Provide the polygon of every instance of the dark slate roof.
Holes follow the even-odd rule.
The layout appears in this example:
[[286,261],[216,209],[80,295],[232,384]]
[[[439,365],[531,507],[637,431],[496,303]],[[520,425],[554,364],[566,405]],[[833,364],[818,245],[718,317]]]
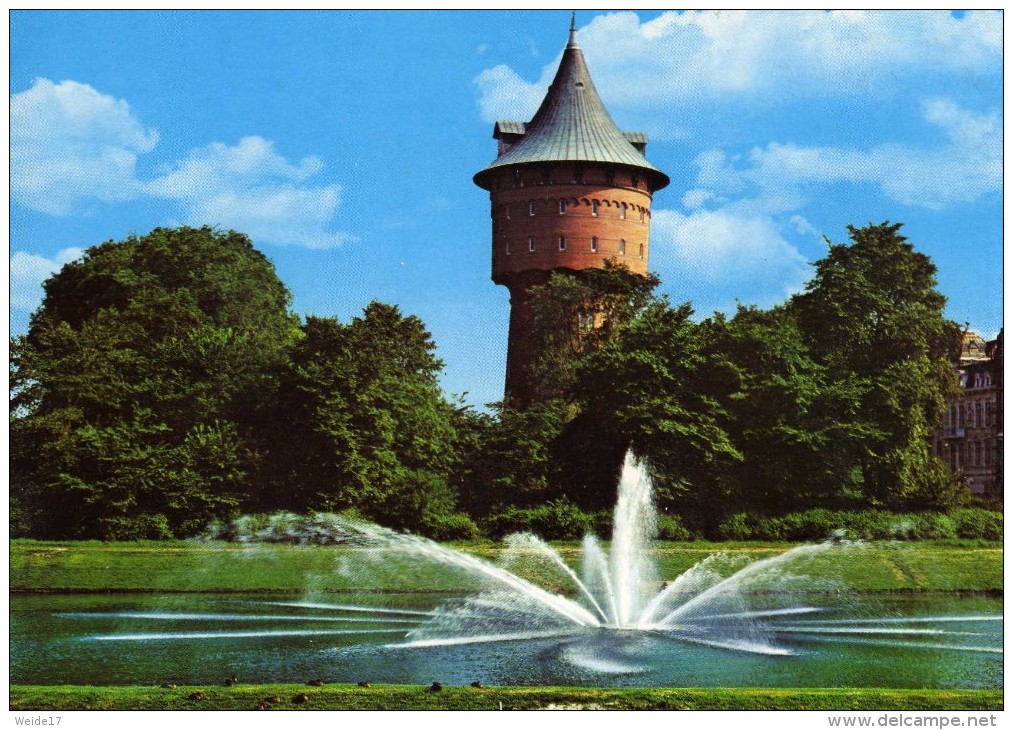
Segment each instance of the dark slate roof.
[[573,29],[555,77],[544,100],[531,121],[527,123],[501,121],[496,123],[496,133],[524,135],[491,164],[474,176],[475,182],[481,186],[491,171],[505,166],[554,161],[574,161],[612,163],[641,169],[653,178],[653,189],[660,189],[669,183],[669,177],[649,163],[633,144],[646,142],[646,136],[641,133],[623,133],[611,118],[594,87],[581,50],[576,41],[576,33]]

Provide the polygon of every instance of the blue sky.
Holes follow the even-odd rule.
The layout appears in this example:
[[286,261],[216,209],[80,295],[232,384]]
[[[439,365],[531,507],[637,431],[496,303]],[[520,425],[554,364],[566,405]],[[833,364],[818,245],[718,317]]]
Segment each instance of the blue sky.
[[[13,12],[11,16],[11,329],[20,334],[41,297],[41,280],[89,246],[167,225],[208,224],[245,231],[274,262],[300,313],[351,318],[375,297],[423,318],[446,364],[443,387],[478,406],[501,398],[509,308],[507,290],[491,283],[488,197],[470,178],[496,156],[491,124],[497,119],[529,120],[551,80],[567,37],[568,11],[422,12]],[[578,38],[599,92],[620,128],[649,133],[648,159],[673,179],[654,199],[651,263],[673,301],[692,301],[699,315],[733,310],[737,301],[769,307],[801,289],[830,240],[845,241],[847,225],[899,221],[917,249],[933,257],[950,317],[991,338],[1002,325],[1002,15],[997,12],[584,12],[577,13]]]

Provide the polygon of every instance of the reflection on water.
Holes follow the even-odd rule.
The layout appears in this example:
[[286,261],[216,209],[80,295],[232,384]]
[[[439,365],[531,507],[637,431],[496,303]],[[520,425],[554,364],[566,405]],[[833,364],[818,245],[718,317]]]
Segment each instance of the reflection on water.
[[361,594],[305,600],[247,595],[182,594],[167,596],[14,596],[11,600],[11,682],[17,684],[209,684],[235,674],[244,682],[304,682],[318,676],[333,682],[373,682],[467,684],[475,680],[491,685],[698,686],[755,686],[977,688],[1002,688],[1002,600],[997,598],[896,596],[878,600],[874,612],[864,599],[862,613],[812,599],[806,610],[754,609],[752,618],[764,621],[783,653],[751,653],[722,647],[719,641],[695,642],[696,633],[582,627],[541,635],[536,627],[501,642],[498,637],[427,645],[412,639],[447,599],[446,594]]

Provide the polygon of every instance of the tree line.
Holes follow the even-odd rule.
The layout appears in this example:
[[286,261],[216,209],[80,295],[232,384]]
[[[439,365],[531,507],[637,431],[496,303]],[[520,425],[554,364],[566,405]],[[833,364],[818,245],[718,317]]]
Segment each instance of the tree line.
[[[692,308],[655,293],[659,281],[613,265],[577,276],[559,272],[532,293],[540,357],[531,368],[534,397],[527,403],[503,402],[484,412],[445,397],[437,379],[443,367],[422,320],[375,300],[351,321],[292,314],[290,294],[265,256],[241,233],[204,228],[163,229],[94,247],[50,278],[27,334],[11,339],[11,527],[14,536],[116,539],[187,537],[240,513],[340,511],[443,539],[474,536],[527,511],[592,514],[610,509],[622,456],[629,448],[652,465],[659,508],[707,533],[730,514],[749,509],[769,516],[808,509],[951,510],[969,501],[969,490],[931,453],[931,437],[955,383],[951,364],[961,330],[945,318],[932,262],[899,234],[900,224],[849,228],[850,242],[831,245],[804,291],[770,310],[740,306],[736,314],[694,321]],[[580,312],[590,312],[599,326],[582,330]]]

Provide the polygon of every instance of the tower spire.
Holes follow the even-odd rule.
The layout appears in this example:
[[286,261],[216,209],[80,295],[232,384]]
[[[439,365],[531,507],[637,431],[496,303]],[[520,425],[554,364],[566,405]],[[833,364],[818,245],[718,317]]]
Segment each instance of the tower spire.
[[575,9],[571,13],[571,22],[569,32],[569,39],[566,48],[574,48],[578,47],[576,37],[575,14]]

